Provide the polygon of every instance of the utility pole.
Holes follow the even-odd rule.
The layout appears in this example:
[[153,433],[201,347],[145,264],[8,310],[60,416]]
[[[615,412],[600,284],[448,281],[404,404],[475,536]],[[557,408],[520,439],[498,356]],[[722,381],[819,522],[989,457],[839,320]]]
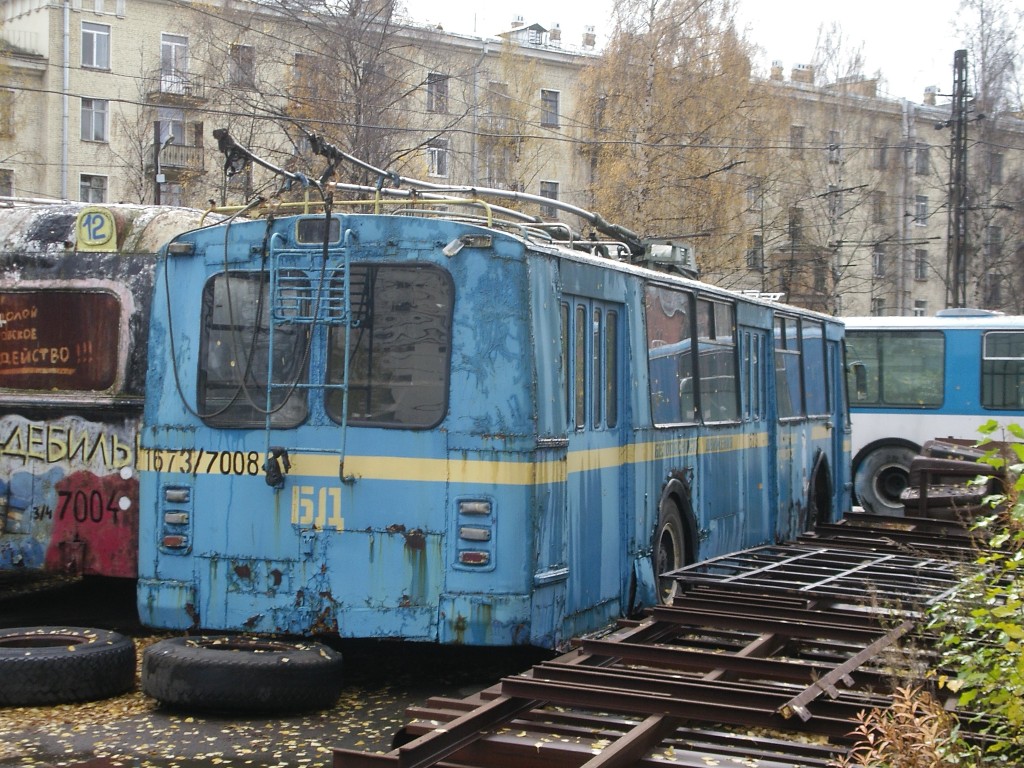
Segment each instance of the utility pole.
[[950,158],[949,199],[949,212],[947,238],[947,307],[965,307],[967,303],[967,270],[966,265],[968,252],[967,213],[968,199],[967,176],[967,136],[968,114],[967,69],[967,50],[956,50],[954,56],[954,79],[952,97],[952,110],[950,120],[935,127],[950,127],[952,131]]

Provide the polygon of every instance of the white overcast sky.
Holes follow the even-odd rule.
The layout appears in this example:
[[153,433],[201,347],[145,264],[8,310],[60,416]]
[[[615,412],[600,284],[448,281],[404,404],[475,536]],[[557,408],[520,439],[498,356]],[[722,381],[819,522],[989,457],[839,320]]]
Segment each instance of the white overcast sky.
[[[793,65],[810,63],[820,26],[829,27],[834,21],[841,25],[847,48],[863,46],[864,74],[871,75],[880,70],[886,81],[885,94],[920,102],[926,86],[938,86],[940,93],[949,93],[952,87],[952,66],[955,49],[965,46],[954,37],[952,26],[960,0],[739,0],[738,19],[747,28],[748,36],[763,52],[757,64],[765,76],[772,60],[781,60],[787,79]],[[448,31],[490,36],[509,28],[515,16],[522,16],[526,23],[539,23],[549,28],[559,24],[565,45],[577,45],[587,24],[594,26],[598,36],[609,33],[611,0],[587,0],[487,2],[468,0],[406,0],[407,11],[414,21],[439,23]],[[1011,5],[1024,8],[1024,0],[1011,0]]]

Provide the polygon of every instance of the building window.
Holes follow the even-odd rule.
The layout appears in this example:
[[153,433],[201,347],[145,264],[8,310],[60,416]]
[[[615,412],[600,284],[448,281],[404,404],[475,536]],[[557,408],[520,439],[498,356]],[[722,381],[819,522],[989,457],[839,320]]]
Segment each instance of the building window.
[[447,75],[432,72],[427,75],[427,111],[437,113],[448,113],[448,91],[449,79]]
[[841,160],[840,132],[837,130],[829,130],[827,137],[828,162],[831,164],[839,164]]
[[107,119],[108,101],[100,99],[81,98],[81,140],[86,141],[107,142]]
[[253,46],[232,44],[229,53],[229,80],[231,85],[241,87],[255,87],[255,50]]
[[160,75],[162,92],[180,94],[184,93],[188,85],[188,72],[189,60],[188,37],[163,33],[161,37],[161,62]]
[[888,137],[874,137],[874,163],[873,167],[878,170],[884,170],[888,168],[888,146],[889,144]]
[[763,236],[758,234],[750,236],[750,243],[747,250],[746,259],[747,267],[752,270],[763,271],[764,267],[764,257]]
[[870,312],[871,316],[883,316],[885,313],[885,298],[871,298]]
[[872,215],[872,221],[876,224],[884,224],[886,220],[886,192],[876,190],[871,193]]
[[0,89],[0,138],[14,138],[14,119],[15,91],[8,89]]
[[915,171],[917,175],[928,175],[930,172],[930,146],[923,143],[918,143],[916,147],[915,164]]
[[825,265],[821,264],[815,264],[813,270],[814,291],[819,294],[823,294],[826,292],[827,280],[827,271]]
[[805,130],[804,126],[798,125],[790,125],[790,147],[797,156],[802,155],[805,142]]
[[[558,182],[552,181],[540,181],[540,196],[554,200],[559,200],[559,186]],[[558,214],[555,206],[541,205],[541,216],[554,217]]]
[[991,225],[986,228],[985,251],[986,261],[988,265],[992,265],[996,263],[1001,259],[1003,238],[1002,227],[997,225]]
[[923,317],[927,315],[927,300],[915,300],[913,308],[913,317]]
[[788,225],[788,233],[791,244],[796,244],[800,242],[802,237],[802,230],[803,210],[798,207],[791,207],[789,210]]
[[885,256],[886,256],[884,245],[876,245],[872,253],[872,273],[874,278],[885,278],[886,270]]
[[560,92],[551,90],[541,90],[541,126],[555,127],[559,126],[559,106]]
[[924,226],[927,224],[928,214],[928,199],[926,195],[915,195],[914,224],[918,226]]
[[914,276],[916,280],[926,280],[928,276],[928,255],[926,249],[915,249],[914,254]]
[[110,69],[110,25],[82,22],[81,55],[81,66],[87,68]]
[[989,154],[989,181],[993,184],[1003,184],[1003,155],[1000,153],[993,152]]
[[11,169],[0,169],[0,196],[7,197],[14,197],[14,171]]
[[102,203],[106,202],[107,192],[107,177],[95,175],[82,174],[80,177],[80,201],[90,203]]
[[751,183],[746,190],[746,195],[748,210],[754,212],[758,212],[763,211],[764,199],[762,183],[758,180]]
[[427,143],[427,153],[428,175],[436,177],[448,177],[448,139],[434,139]]

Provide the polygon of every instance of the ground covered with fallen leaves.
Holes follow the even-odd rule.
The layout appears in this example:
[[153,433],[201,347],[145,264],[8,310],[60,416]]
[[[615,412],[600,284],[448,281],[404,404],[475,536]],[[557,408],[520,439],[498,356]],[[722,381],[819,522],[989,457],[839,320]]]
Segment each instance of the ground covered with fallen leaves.
[[[446,652],[393,643],[346,654],[346,667],[353,671],[338,703],[330,710],[278,718],[233,716],[169,711],[139,691],[102,701],[44,707],[0,708],[0,768],[197,768],[207,766],[265,768],[299,768],[330,765],[332,747],[347,747],[370,752],[386,752],[396,731],[407,722],[404,709],[433,695],[465,696],[496,681],[500,676],[527,669],[530,660],[491,654],[466,665],[453,656],[421,658],[425,654]],[[146,645],[160,638],[136,638],[138,659]]]

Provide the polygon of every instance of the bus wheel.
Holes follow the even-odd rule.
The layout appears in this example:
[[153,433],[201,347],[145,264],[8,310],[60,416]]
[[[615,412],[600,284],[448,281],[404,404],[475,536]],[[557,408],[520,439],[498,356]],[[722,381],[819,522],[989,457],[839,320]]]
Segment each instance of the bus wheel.
[[910,466],[912,459],[919,454],[914,449],[900,445],[890,445],[877,448],[863,458],[856,469],[854,481],[857,498],[866,511],[878,514],[899,514],[904,509],[899,495],[908,487]]
[[676,581],[671,578],[665,578],[662,574],[682,568],[686,563],[685,536],[681,517],[675,504],[670,498],[663,498],[660,505],[658,525],[656,531],[654,546],[654,557],[655,577],[658,593],[658,599],[661,604],[670,604],[676,588]]
[[330,708],[342,692],[342,655],[320,643],[234,636],[217,637],[187,637],[166,639],[153,644],[144,651],[142,667],[142,691],[167,706],[208,711],[291,712]]
[[808,495],[808,514],[803,526],[805,531],[814,529],[818,523],[830,522],[833,516],[832,497],[833,491],[831,477],[827,462],[821,456],[816,463],[816,467],[813,473]]
[[42,626],[1,629],[0,634],[0,706],[37,706],[108,698],[132,690],[135,682],[135,649],[131,639],[114,632],[92,628]]

